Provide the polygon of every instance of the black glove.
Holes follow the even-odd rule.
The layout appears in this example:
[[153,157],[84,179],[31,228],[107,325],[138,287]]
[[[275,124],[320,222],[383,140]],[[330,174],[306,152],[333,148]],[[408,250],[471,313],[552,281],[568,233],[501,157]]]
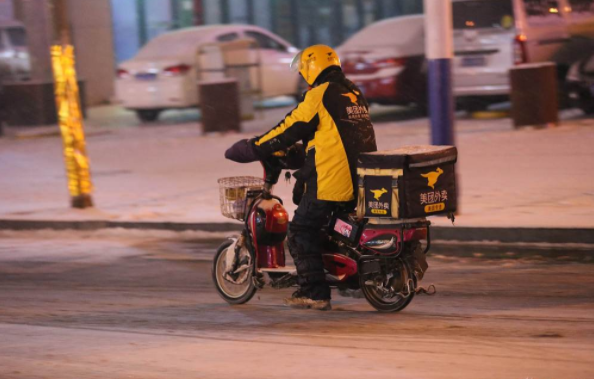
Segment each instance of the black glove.
[[239,163],[248,163],[257,161],[261,160],[257,153],[255,146],[251,140],[244,139],[237,142],[232,146],[226,150],[225,154],[225,158]]
[[305,148],[303,144],[297,143],[292,146],[287,150],[286,155],[286,163],[287,169],[292,170],[297,170],[302,168],[305,162],[306,155],[305,152]]

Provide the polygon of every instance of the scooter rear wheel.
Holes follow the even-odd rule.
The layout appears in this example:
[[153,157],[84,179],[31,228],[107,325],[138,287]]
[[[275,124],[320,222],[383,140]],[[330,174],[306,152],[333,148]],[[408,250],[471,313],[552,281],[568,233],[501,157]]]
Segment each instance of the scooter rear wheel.
[[400,268],[404,277],[403,279],[406,283],[410,277],[413,281],[414,285],[411,292],[405,297],[398,295],[394,297],[388,297],[375,285],[369,285],[365,283],[367,279],[360,276],[360,283],[361,289],[368,303],[380,312],[397,312],[402,310],[408,306],[413,299],[415,294],[414,288],[416,287],[413,271],[405,261],[400,261]]
[[243,304],[249,301],[255,293],[257,289],[253,282],[251,272],[247,273],[248,277],[242,284],[236,284],[224,278],[224,274],[226,270],[226,255],[229,248],[233,243],[233,241],[228,240],[219,247],[213,261],[212,276],[215,287],[220,296],[227,302],[234,305]]

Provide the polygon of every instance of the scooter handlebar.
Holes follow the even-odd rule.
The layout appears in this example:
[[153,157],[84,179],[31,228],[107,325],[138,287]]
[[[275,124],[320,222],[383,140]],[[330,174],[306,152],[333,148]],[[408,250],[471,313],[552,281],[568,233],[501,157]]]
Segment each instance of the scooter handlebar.
[[264,179],[265,183],[271,186],[277,183],[281,173],[282,173],[282,170],[286,168],[282,157],[271,156],[261,161],[261,163],[264,169]]

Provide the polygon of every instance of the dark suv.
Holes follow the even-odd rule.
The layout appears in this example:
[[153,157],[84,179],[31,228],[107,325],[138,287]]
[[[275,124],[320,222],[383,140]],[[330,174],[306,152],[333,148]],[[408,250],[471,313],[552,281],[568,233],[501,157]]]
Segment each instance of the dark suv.
[[567,92],[571,105],[582,109],[587,114],[594,114],[594,51],[588,57],[573,64],[568,72],[566,79]]

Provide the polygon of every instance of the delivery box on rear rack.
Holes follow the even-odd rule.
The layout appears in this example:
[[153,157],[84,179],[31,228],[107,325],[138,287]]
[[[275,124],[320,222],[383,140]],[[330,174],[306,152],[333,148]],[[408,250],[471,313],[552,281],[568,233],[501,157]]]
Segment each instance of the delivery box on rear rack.
[[450,146],[407,146],[395,150],[379,151],[360,155],[357,168],[358,180],[358,194],[357,215],[359,219],[366,218],[381,218],[408,219],[421,218],[433,215],[455,213],[457,205],[455,174],[455,164],[457,160],[457,148]]

